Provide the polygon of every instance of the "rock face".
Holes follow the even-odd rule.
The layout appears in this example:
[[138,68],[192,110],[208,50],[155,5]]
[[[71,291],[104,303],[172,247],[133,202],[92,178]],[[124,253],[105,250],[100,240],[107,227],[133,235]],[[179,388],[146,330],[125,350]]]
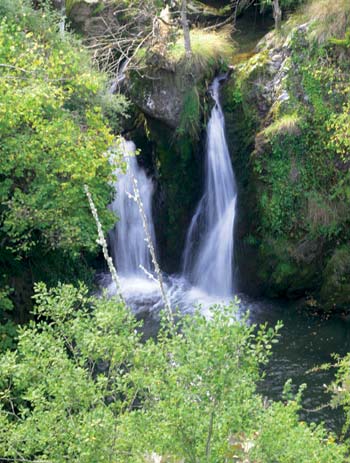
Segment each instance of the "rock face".
[[331,310],[338,307],[348,307],[350,303],[350,252],[348,246],[343,246],[336,249],[327,264],[323,272],[323,281],[320,293],[321,302],[324,304],[327,309]]
[[324,62],[322,47],[315,45],[310,24],[295,25],[287,24],[281,34],[269,33],[258,45],[255,56],[236,67],[234,79],[225,93],[225,107],[228,133],[240,190],[239,219],[236,232],[238,242],[237,251],[242,289],[252,291],[252,285],[268,296],[297,297],[311,295],[318,301],[319,307],[328,310],[350,306],[350,292],[348,287],[350,246],[348,232],[350,214],[343,209],[350,206],[348,197],[344,190],[345,173],[348,169],[347,159],[339,160],[337,141],[338,137],[332,121],[340,116],[347,97],[334,82],[343,65],[334,49],[331,60]]
[[153,52],[147,52],[147,56],[144,59],[140,70],[127,73],[127,78],[125,84],[125,91],[132,102],[145,114],[164,123],[173,130],[179,129],[181,125],[181,119],[184,112],[187,98],[194,88],[197,93],[199,105],[205,98],[207,88],[215,74],[216,70],[215,64],[211,69],[204,69],[189,65],[184,58],[177,62],[173,62],[160,53],[156,50]]
[[205,78],[199,74],[184,72],[183,68],[172,65],[156,53],[147,57],[146,68],[140,72],[129,72],[125,84],[125,90],[144,123],[133,129],[131,136],[151,165],[156,184],[156,192],[154,200],[154,218],[162,268],[169,272],[178,271],[187,229],[199,195],[201,179],[201,127],[203,115],[201,102],[205,99],[206,84]]
[[186,78],[181,82],[175,70],[159,66],[156,62],[156,55],[152,66],[148,66],[147,73],[134,74],[127,82],[127,93],[134,104],[144,113],[153,118],[163,122],[171,128],[176,129],[180,123],[180,118],[187,86]]
[[274,110],[279,105],[286,105],[290,99],[288,84],[288,78],[296,69],[295,63],[291,60],[291,56],[294,42],[297,41],[301,48],[310,46],[306,38],[309,25],[304,24],[295,28],[285,37],[276,36],[274,31],[269,33],[261,40],[257,46],[256,53],[248,62],[244,63],[240,66],[238,71],[243,77],[245,81],[251,78],[251,86],[248,97],[253,98],[257,98],[256,107],[260,120],[264,122],[266,116]]
[[184,246],[186,233],[195,207],[199,199],[202,179],[202,171],[204,163],[202,158],[204,150],[202,144],[206,115],[212,101],[207,96],[207,89],[218,70],[221,63],[218,50],[218,60],[205,66],[197,59],[189,60],[183,55],[177,59],[170,53],[159,49],[159,43],[146,56],[141,57],[141,65],[138,71],[128,71],[124,86],[125,91],[144,123],[129,135],[135,140],[136,132],[140,132],[138,146],[153,165],[153,172],[157,184],[154,207],[155,225],[161,253],[162,268],[170,272],[178,271],[181,265],[180,261]]

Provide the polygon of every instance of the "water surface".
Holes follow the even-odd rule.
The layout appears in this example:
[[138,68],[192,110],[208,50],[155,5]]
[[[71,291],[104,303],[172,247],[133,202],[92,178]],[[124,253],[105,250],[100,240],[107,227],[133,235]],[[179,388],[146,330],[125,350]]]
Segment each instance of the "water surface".
[[[309,371],[325,363],[333,362],[332,353],[343,355],[350,351],[350,322],[338,317],[322,318],[308,312],[295,302],[279,300],[253,299],[240,294],[239,313],[243,317],[248,311],[249,315],[248,322],[256,324],[266,323],[270,326],[275,326],[280,319],[284,324],[280,332],[279,342],[273,346],[273,353],[268,365],[264,370],[265,378],[259,386],[259,392],[270,399],[277,400],[282,399],[283,386],[288,379],[292,379],[294,392],[304,383],[307,387],[303,394],[303,409],[300,417],[307,422],[324,422],[329,429],[340,433],[343,423],[343,410],[329,407],[330,396],[326,391],[325,385],[329,385],[334,377],[334,368],[327,371]],[[148,336],[156,333],[159,320],[159,313],[163,306],[158,284],[145,278],[122,278],[122,288],[125,299],[136,315],[144,320]],[[228,304],[232,301],[233,297],[220,298],[206,293],[201,288],[193,286],[181,276],[169,276],[165,278],[166,289],[173,308],[179,308],[182,313],[192,313],[195,307],[200,307],[204,316],[210,316],[210,307],[217,303]],[[111,283],[108,288],[112,295],[116,290]]]

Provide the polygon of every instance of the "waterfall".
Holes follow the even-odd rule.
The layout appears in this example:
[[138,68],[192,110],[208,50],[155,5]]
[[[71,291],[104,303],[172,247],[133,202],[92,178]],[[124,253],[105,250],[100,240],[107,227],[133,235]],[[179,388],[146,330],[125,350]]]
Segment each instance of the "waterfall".
[[152,201],[153,187],[152,180],[146,176],[145,172],[138,164],[135,154],[136,149],[135,144],[131,141],[123,141],[123,153],[127,166],[126,173],[116,172],[118,179],[115,185],[116,193],[115,198],[110,207],[120,219],[109,235],[111,246],[113,259],[118,271],[121,276],[145,276],[143,270],[139,267],[141,265],[150,272],[152,271],[150,254],[147,243],[145,240],[145,234],[138,206],[134,200],[128,196],[134,193],[133,187],[132,174],[137,181],[138,187],[143,204],[153,243],[155,243],[154,227],[152,217]]
[[230,157],[225,136],[225,121],[219,98],[220,83],[223,78],[219,77],[214,80],[210,88],[210,92],[215,104],[208,123],[207,132],[205,168],[205,186],[203,195],[197,207],[188,231],[183,258],[183,273],[194,285],[202,289],[208,294],[222,296],[230,296],[233,292],[233,231],[234,225],[237,193],[235,180]]

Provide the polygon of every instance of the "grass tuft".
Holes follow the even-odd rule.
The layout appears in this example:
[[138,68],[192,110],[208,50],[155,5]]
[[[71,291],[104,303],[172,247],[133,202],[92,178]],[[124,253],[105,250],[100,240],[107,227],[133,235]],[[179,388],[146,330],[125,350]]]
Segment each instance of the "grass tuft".
[[350,22],[350,0],[314,0],[306,6],[305,11],[307,17],[315,23],[313,34],[319,43],[323,43],[333,38],[343,38],[345,35]]
[[264,136],[270,138],[277,135],[298,135],[300,132],[300,117],[296,113],[289,115],[285,115],[281,117],[272,124],[265,129],[263,131]]
[[[215,32],[213,31],[206,31],[202,29],[195,29],[191,30],[192,61],[190,64],[195,66],[198,69],[204,69],[208,66],[214,66],[221,63],[227,63],[231,61],[234,55],[235,47],[231,37],[231,27]],[[179,33],[175,42],[168,47],[167,54],[167,58],[175,64],[181,63],[186,59],[185,56],[184,42],[182,33]]]
[[184,102],[182,111],[180,119],[180,123],[177,131],[177,135],[185,136],[187,134],[194,139],[199,137],[200,130],[200,126],[201,108],[200,99],[197,87],[195,86],[186,93],[184,98]]

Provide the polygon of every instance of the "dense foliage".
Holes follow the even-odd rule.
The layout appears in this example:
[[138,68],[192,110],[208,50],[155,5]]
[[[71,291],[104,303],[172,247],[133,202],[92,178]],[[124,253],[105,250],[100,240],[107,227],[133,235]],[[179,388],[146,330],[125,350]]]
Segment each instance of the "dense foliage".
[[[127,106],[125,98],[106,93],[107,78],[94,70],[88,53],[73,35],[59,27],[62,11],[54,12],[47,2],[23,0],[3,0],[0,5],[0,256],[2,264],[0,279],[0,461],[55,463],[152,462],[158,461],[194,463],[240,462],[251,463],[342,463],[348,460],[348,446],[338,443],[322,426],[308,425],[298,420],[302,390],[294,397],[288,382],[281,402],[271,402],[260,396],[256,389],[281,327],[251,326],[235,307],[213,307],[210,320],[199,314],[178,319],[175,331],[163,319],[156,338],[144,340],[141,325],[121,300],[91,297],[88,287],[61,284],[50,290],[57,281],[85,279],[86,260],[97,251],[95,227],[82,186],[88,184],[106,232],[116,221],[108,209],[114,168],[109,151]],[[284,277],[294,278],[295,264],[285,250],[301,240],[326,244],[328,293],[338,296],[333,287],[349,288],[345,278],[350,271],[348,203],[350,199],[349,152],[349,33],[346,29],[349,9],[343,0],[332,10],[323,0],[310,29],[292,31],[288,39],[290,73],[286,72],[284,83],[288,98],[276,104],[261,122],[249,94],[252,82],[265,73],[268,57],[264,50],[239,72],[231,96],[233,111],[244,113],[244,135],[259,131],[251,161],[258,186],[260,219],[257,236],[262,254],[273,253],[271,277],[279,283]],[[186,56],[178,26],[154,20],[167,2],[157,1],[110,0],[88,7],[103,29],[91,27],[88,33],[77,20],[80,2],[73,0],[64,2],[70,23],[85,35],[101,66],[114,71],[130,58],[129,76],[133,82],[128,90],[147,100],[156,87],[172,85],[179,102],[178,121],[172,129],[159,122],[141,117],[148,144],[154,143],[159,177],[163,181],[169,216],[165,219],[168,244],[178,249],[180,238],[173,223],[184,229],[199,186],[195,179],[197,147],[206,113],[205,91],[214,74],[227,68],[235,48],[229,31],[192,30],[192,58]],[[349,415],[349,357],[339,361],[340,368],[334,387],[334,405],[343,405]],[[33,320],[18,329],[6,319],[16,303],[17,319],[26,320],[34,281],[47,281],[35,285]],[[296,0],[280,0],[281,8],[289,10],[304,2]],[[334,17],[342,27],[340,32],[334,24]],[[171,11],[176,19],[178,2]],[[335,27],[323,29],[326,22]],[[271,6],[271,0],[259,3]]]
[[239,321],[235,308],[214,307],[210,321],[199,314],[180,320],[177,334],[171,335],[165,323],[156,339],[141,342],[140,327],[126,307],[115,299],[95,299],[87,296],[86,288],[76,289],[69,285],[50,290],[41,284],[37,287],[35,312],[39,321],[20,330],[18,349],[0,356],[0,455],[6,459],[51,462],[149,462],[153,453],[168,456],[166,461],[209,462],[246,460],[262,462],[336,463],[345,461],[344,450],[320,427],[310,427],[297,421],[298,397],[279,403],[265,403],[255,390],[255,383],[260,378],[259,367],[266,363],[277,333],[272,328],[248,326],[245,319]]
[[[115,220],[106,207],[111,197],[111,190],[108,183],[112,178],[113,167],[110,163],[107,151],[114,139],[105,119],[104,112],[118,118],[125,110],[126,106],[124,98],[105,94],[105,78],[93,70],[88,56],[81,46],[69,33],[59,34],[55,14],[48,9],[33,10],[27,1],[4,2],[0,7],[0,120],[0,177],[1,181],[0,196],[1,203],[0,216],[0,257],[3,265],[1,277],[5,286],[1,296],[8,287],[16,286],[17,294],[21,292],[27,280],[69,278],[84,264],[79,257],[82,252],[95,252],[97,247],[94,236],[94,224],[84,195],[83,184],[88,183],[101,212],[101,219],[107,230]],[[8,299],[0,297],[0,305],[8,304]]]

